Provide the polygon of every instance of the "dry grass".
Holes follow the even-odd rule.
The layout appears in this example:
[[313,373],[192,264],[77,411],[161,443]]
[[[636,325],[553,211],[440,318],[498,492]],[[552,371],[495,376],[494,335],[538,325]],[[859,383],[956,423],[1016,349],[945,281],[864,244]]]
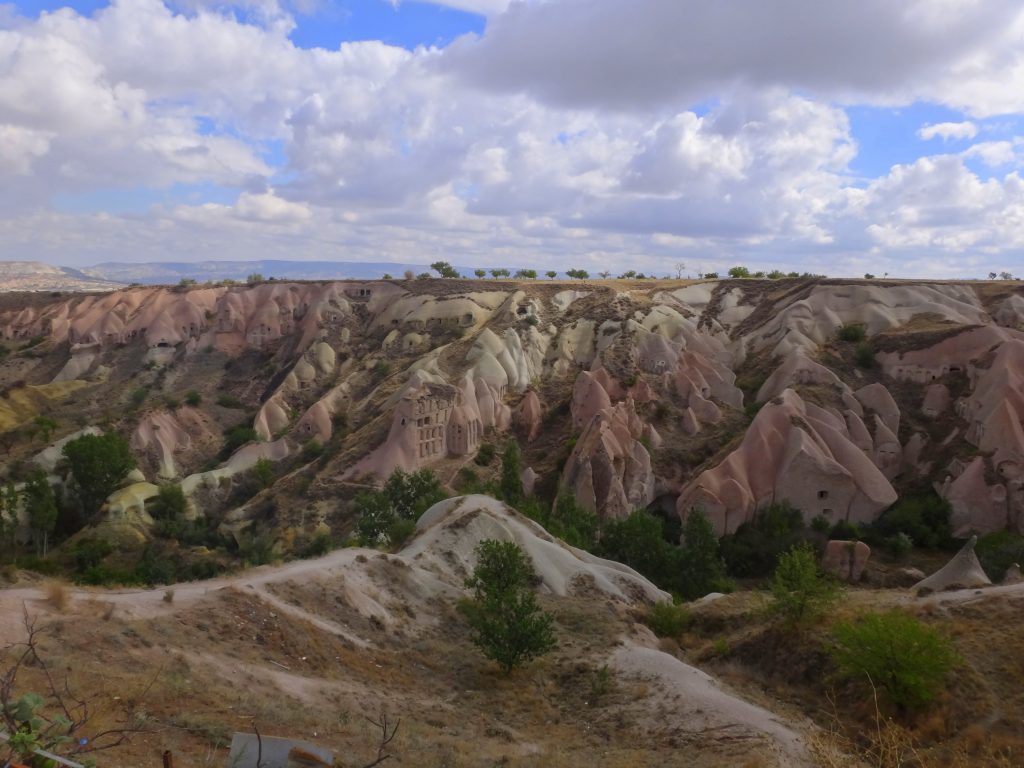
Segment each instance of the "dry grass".
[[66,584],[58,580],[48,580],[43,587],[43,591],[47,602],[55,611],[62,612],[67,608],[70,598],[69,590]]

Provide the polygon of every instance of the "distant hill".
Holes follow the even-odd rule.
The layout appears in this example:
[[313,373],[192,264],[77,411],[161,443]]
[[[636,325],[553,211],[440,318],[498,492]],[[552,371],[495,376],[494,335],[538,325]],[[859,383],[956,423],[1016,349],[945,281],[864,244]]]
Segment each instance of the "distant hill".
[[25,261],[0,261],[0,292],[28,291],[35,292],[58,291],[103,291],[121,288],[124,284],[116,280],[96,275],[87,274],[79,270],[66,267],[57,267],[39,262]]
[[[387,273],[398,278],[408,269],[418,274],[430,271],[428,265],[381,262],[291,261],[285,260],[255,260],[251,261],[223,261],[130,263],[108,262],[85,268],[83,272],[97,278],[125,283],[168,284],[178,283],[183,277],[201,281],[231,279],[243,281],[251,274],[258,273],[267,278],[302,280],[355,279],[378,279]],[[456,267],[463,275],[472,276],[474,267]]]

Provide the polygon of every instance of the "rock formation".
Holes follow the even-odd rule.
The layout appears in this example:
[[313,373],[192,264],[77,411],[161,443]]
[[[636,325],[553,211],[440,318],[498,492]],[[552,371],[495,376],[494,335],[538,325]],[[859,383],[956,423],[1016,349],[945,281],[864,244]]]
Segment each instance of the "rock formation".
[[914,589],[918,591],[924,590],[932,592],[960,588],[971,588],[991,585],[991,581],[982,568],[974,551],[977,540],[977,536],[972,536],[956,555],[942,568],[915,585]]
[[858,583],[861,579],[871,551],[866,543],[858,541],[844,541],[832,540],[827,543],[822,562],[823,569],[837,578],[850,583]]

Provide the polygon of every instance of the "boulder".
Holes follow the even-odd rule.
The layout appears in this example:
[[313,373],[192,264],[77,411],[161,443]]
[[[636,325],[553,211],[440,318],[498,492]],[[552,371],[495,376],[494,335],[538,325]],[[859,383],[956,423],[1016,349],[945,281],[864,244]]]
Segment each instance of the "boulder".
[[934,592],[959,588],[972,588],[992,585],[990,580],[982,568],[974,550],[977,540],[977,536],[972,536],[957,554],[944,566],[937,572],[917,583],[914,588],[919,591]]
[[822,563],[823,569],[841,580],[852,583],[856,583],[860,581],[870,555],[870,547],[863,542],[855,541],[832,540],[827,543]]
[[1024,579],[1021,572],[1021,568],[1019,564],[1013,563],[1007,570],[1003,577],[1001,584],[1006,585],[1021,583]]
[[520,479],[522,487],[522,492],[525,497],[531,497],[533,494],[536,482],[538,476],[532,467],[527,467],[521,472]]

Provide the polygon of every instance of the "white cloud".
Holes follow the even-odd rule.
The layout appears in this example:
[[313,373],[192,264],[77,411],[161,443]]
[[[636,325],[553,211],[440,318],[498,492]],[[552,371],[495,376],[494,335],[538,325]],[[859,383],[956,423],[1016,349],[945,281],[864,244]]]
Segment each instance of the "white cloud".
[[974,123],[967,121],[962,122],[947,122],[924,125],[916,134],[923,140],[931,140],[937,137],[945,141],[952,140],[972,139],[978,134],[978,128]]

